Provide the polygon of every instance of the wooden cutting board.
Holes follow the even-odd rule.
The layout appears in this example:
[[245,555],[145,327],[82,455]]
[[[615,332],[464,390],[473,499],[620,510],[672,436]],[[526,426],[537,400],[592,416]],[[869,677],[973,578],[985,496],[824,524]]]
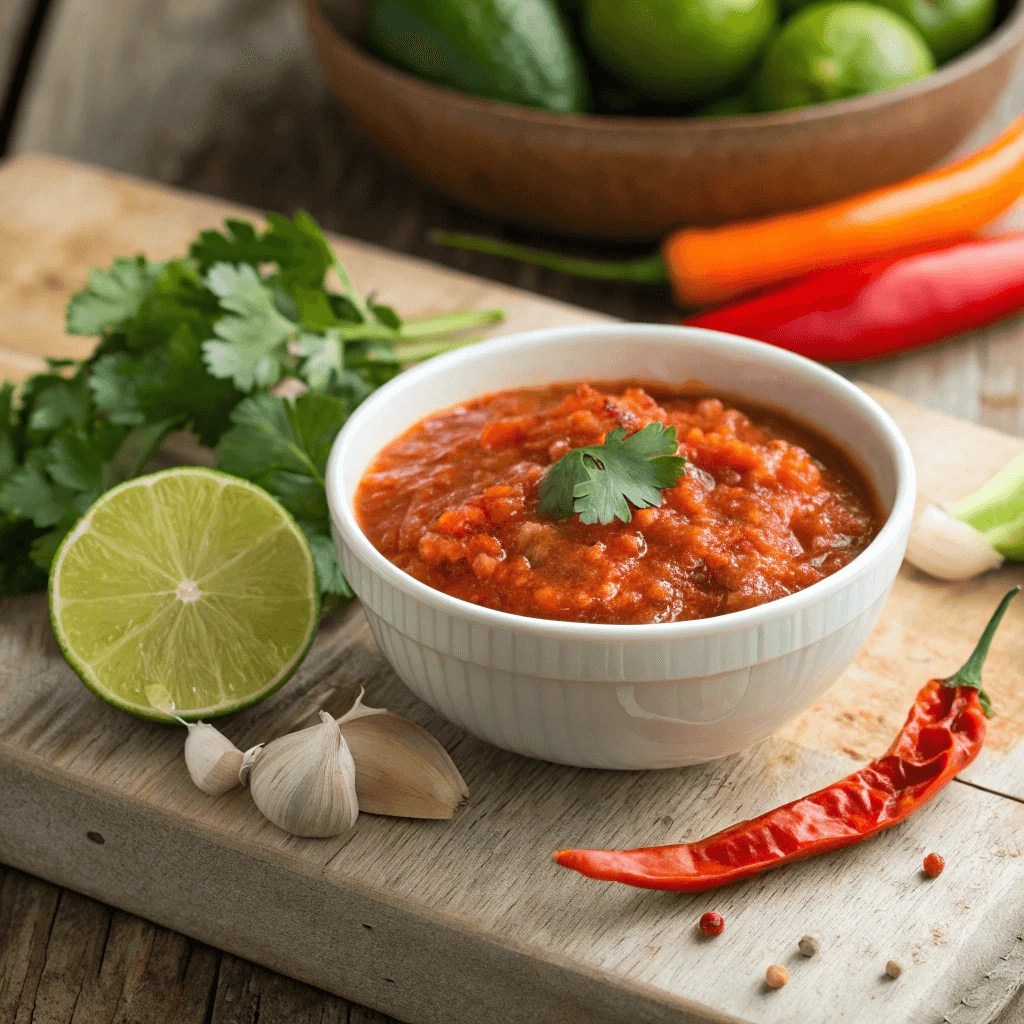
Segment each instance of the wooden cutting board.
[[[565,845],[639,845],[695,838],[825,784],[887,747],[920,684],[961,664],[997,599],[1022,573],[1018,567],[963,585],[939,584],[905,568],[878,627],[854,665],[821,701],[768,743],[714,764],[663,772],[615,773],[554,766],[509,755],[461,733],[412,697],[383,662],[357,605],[327,622],[300,674],[273,698],[226,721],[223,729],[242,748],[307,723],[320,707],[337,715],[365,685],[368,703],[392,708],[426,725],[450,750],[473,794],[452,822],[429,823],[362,816],[354,831],[332,840],[297,840],[264,821],[241,789],[217,801],[195,791],[184,770],[181,732],[128,718],[94,698],[67,667],[50,633],[43,595],[0,603],[0,860],[411,1022],[684,1022],[711,1021],[983,1024],[998,1014],[1024,973],[1024,602],[1011,610],[992,652],[985,679],[998,713],[984,757],[927,808],[872,842],[713,893],[682,896],[598,884],[554,867],[548,853]],[[180,252],[194,233],[238,209],[52,159],[22,157],[0,167],[0,377],[33,372],[44,354],[83,356],[86,344],[61,334],[63,304],[91,267],[137,249],[157,258]],[[338,252],[360,285],[412,315],[467,306],[503,306],[510,314],[503,331],[601,319],[593,314],[339,238]],[[924,492],[938,499],[966,493],[1024,448],[1019,440],[935,414],[876,390],[912,442]],[[694,922],[709,908],[724,914],[727,930],[714,941],[699,937]],[[782,991],[765,989],[764,968],[773,961],[788,966],[793,979]],[[920,860],[933,848],[945,856],[948,867],[938,880],[923,880]],[[822,951],[809,961],[795,951],[801,934],[819,932]],[[893,956],[907,968],[897,982],[882,973]]]

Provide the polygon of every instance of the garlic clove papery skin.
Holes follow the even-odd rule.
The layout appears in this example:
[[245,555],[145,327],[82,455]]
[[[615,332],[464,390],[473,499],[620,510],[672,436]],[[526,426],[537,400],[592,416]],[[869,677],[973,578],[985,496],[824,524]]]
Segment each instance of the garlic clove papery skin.
[[192,780],[198,788],[213,796],[222,796],[239,784],[239,773],[243,760],[243,753],[213,726],[205,723],[186,723],[188,730],[184,751],[186,766]]
[[360,809],[368,813],[424,819],[451,819],[456,808],[470,793],[461,775],[442,745],[426,729],[389,711],[382,714],[365,715],[342,721],[340,727],[354,758],[356,771],[356,786]]
[[252,753],[248,767],[248,782],[253,799],[261,813],[274,824],[292,834],[303,837],[324,838],[335,836],[351,828],[355,823],[359,811],[355,780],[356,770],[352,755],[337,723],[328,713],[320,711],[321,724],[273,740]]
[[1004,560],[979,531],[934,504],[929,504],[915,522],[911,531],[905,558],[911,565],[936,578],[951,581],[965,580],[1001,566]]

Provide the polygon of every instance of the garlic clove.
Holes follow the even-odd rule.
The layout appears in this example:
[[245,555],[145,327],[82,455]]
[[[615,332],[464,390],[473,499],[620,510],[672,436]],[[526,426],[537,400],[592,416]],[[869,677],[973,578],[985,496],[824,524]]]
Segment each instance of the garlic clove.
[[213,726],[205,723],[190,723],[179,719],[188,729],[184,751],[186,766],[192,780],[198,788],[213,796],[221,796],[239,784],[239,773],[243,760],[243,753]]
[[351,750],[356,770],[355,780],[360,809],[374,814],[430,819],[451,819],[456,808],[470,793],[461,775],[442,745],[421,726],[390,712],[352,717],[344,716],[340,723],[341,731]]
[[320,711],[320,724],[279,738],[249,752],[248,781],[254,802],[266,818],[286,831],[298,836],[324,838],[337,835],[351,828],[357,819],[358,808],[353,757],[337,723],[328,713]]
[[362,703],[365,692],[365,688],[361,688],[359,693],[349,711],[337,719],[339,726],[363,717],[377,715],[385,715],[389,713],[386,709],[371,708]]
[[936,578],[952,581],[965,580],[1001,566],[1004,560],[979,531],[935,505],[929,504],[915,522],[911,531],[905,558],[910,564]]

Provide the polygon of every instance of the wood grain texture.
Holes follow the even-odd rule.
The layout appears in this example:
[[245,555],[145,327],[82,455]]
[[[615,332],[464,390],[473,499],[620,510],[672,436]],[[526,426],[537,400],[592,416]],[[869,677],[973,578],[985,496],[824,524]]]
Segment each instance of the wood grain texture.
[[[340,712],[357,686],[367,685],[369,700],[396,708],[428,726],[452,752],[474,795],[453,822],[433,824],[363,817],[355,831],[332,841],[302,841],[287,837],[261,819],[242,790],[216,801],[198,796],[183,770],[178,732],[128,719],[88,695],[61,660],[46,626],[41,599],[0,605],[4,626],[0,647],[0,771],[7,782],[0,794],[0,814],[9,827],[0,838],[0,858],[217,946],[408,1020],[527,1021],[622,1020],[721,1020],[721,1012],[746,1021],[863,1021],[867,1007],[885,1006],[887,1022],[928,1022],[976,985],[1018,934],[1024,875],[1024,805],[958,784],[927,808],[879,841],[714,894],[681,897],[603,886],[561,871],[548,862],[546,851],[564,844],[630,845],[696,836],[812,789],[847,770],[848,758],[807,753],[780,738],[717,764],[671,772],[617,774],[556,767],[519,759],[461,735],[412,699],[380,660],[359,609],[328,623],[296,681],[266,703],[232,718],[224,728],[241,747],[307,721],[317,706]],[[727,917],[729,938],[713,945],[699,938],[693,923],[711,906]],[[780,997],[762,990],[763,969],[775,961],[789,964],[795,979]],[[948,865],[938,886],[921,878],[920,859],[931,848],[946,850]],[[824,952],[807,964],[793,950],[800,933],[820,931]],[[914,982],[891,987],[880,973],[890,955],[905,960]],[[429,978],[444,974],[443,1000]],[[694,999],[719,1010],[688,1011]]]
[[[163,4],[134,0],[63,0],[52,9],[44,42],[17,125],[16,148],[61,153],[221,196],[249,206],[290,211],[305,207],[334,230],[622,318],[669,322],[676,314],[661,291],[575,281],[563,275],[430,246],[425,235],[431,226],[471,230],[579,253],[621,255],[623,249],[568,242],[501,227],[455,207],[373,150],[337,109],[303,33],[297,7],[288,0],[169,0]],[[178,982],[190,960],[191,943],[177,945],[178,974],[131,997],[145,956],[144,941],[113,942],[115,934],[145,935],[151,926],[116,910],[79,916],[74,931],[51,932],[21,890],[34,889],[34,900],[55,906],[72,894],[8,871],[0,900],[0,1019],[75,1024],[139,1021],[156,1024],[177,1019]],[[974,337],[902,358],[843,370],[929,406],[1024,436],[1024,347],[1019,319]],[[117,254],[116,244],[97,253],[94,239],[105,213],[102,203],[84,241],[74,231],[60,248],[39,247],[46,258],[27,274],[12,257],[0,268],[5,317],[0,319],[0,376],[23,375],[38,367],[38,353],[57,354],[63,301],[89,265]],[[44,1017],[31,1000],[47,960],[95,962],[87,946],[121,951],[102,960],[105,991],[99,1012],[68,1011],[67,995],[45,1004],[53,1010]],[[1009,961],[1013,942],[990,958],[981,946],[962,975],[951,976],[951,996],[929,1020],[954,1019],[960,1024],[991,1024],[1006,993],[1001,984],[995,998],[984,977]],[[224,954],[220,972],[230,983],[216,993],[214,1017],[255,1023],[261,1000],[284,1000],[283,990],[303,987]],[[186,217],[177,235],[153,206],[132,212],[136,229],[160,228],[165,253],[178,249],[192,228],[180,203],[162,199],[173,206],[170,218]],[[990,136],[1024,107],[1024,79],[1020,75],[972,144]],[[806,911],[814,925],[824,904],[833,915],[845,896],[826,875]],[[92,728],[103,759],[116,759],[116,738],[87,717],[79,724],[83,735]],[[1024,990],[1019,989],[999,1016],[1000,1024],[1024,1024]],[[42,872],[38,852],[50,850],[59,833],[44,830],[38,849],[27,852],[25,867]],[[898,986],[915,985],[922,969],[931,985],[943,965],[932,962],[907,971]],[[30,622],[23,642],[35,651],[48,632],[42,620]],[[1024,775],[1024,765],[1001,761],[1004,791]],[[385,1017],[351,1006],[351,1021],[379,1024]],[[32,302],[39,312],[10,326],[9,313]],[[518,829],[523,804],[511,803],[518,815],[500,819],[503,828]],[[44,705],[38,707],[34,729],[42,737],[48,732]],[[439,1010],[449,1007],[448,1020],[459,1019],[433,978]],[[26,0],[0,1],[1,21]],[[20,245],[37,231],[29,220],[14,241]],[[75,833],[70,855],[92,852]],[[836,995],[825,987],[818,1005],[833,1006]],[[806,971],[777,996],[789,1000]],[[65,199],[75,206],[74,190],[52,202],[56,214]],[[336,672],[348,672],[351,656],[336,658]],[[27,995],[12,1002],[12,977]],[[334,1020],[340,1011],[325,1004],[323,1020]],[[3,903],[7,895],[21,902],[13,912]],[[80,751],[76,756],[88,775],[89,757]],[[947,832],[959,835],[964,821],[953,821]],[[858,745],[881,735],[874,725]],[[968,1018],[953,1017],[975,999]],[[329,691],[334,678],[327,670],[323,690]],[[512,1002],[520,995],[514,987],[503,995]],[[256,1006],[242,988],[260,993]],[[13,254],[7,235],[0,254]],[[64,677],[57,689],[79,685]],[[70,265],[78,278],[61,278]]]
[[[0,793],[1,859],[333,992],[412,1020],[575,1020],[582,1005],[595,1021],[693,1019],[786,1020],[795,1009],[814,1022],[835,992],[850,1022],[881,999],[894,1024],[929,1020],[979,981],[1021,928],[1011,913],[1024,889],[1024,805],[961,783],[884,840],[713,896],[715,905],[732,923],[728,945],[698,942],[692,924],[709,899],[617,891],[562,873],[547,861],[547,851],[568,844],[640,845],[701,835],[820,785],[886,746],[923,679],[960,662],[1006,580],[995,577],[952,592],[904,575],[888,614],[831,703],[811,710],[791,731],[740,757],[686,771],[627,775],[574,770],[521,760],[466,737],[412,699],[380,658],[358,607],[328,623],[298,679],[269,701],[232,718],[226,729],[242,748],[307,722],[320,706],[339,714],[363,684],[370,700],[422,720],[452,751],[475,796],[452,823],[428,824],[364,817],[354,833],[323,843],[290,839],[261,819],[241,790],[216,803],[198,795],[184,773],[178,733],[129,719],[93,698],[67,668],[49,633],[42,597],[0,604],[0,772],[12,782]],[[43,344],[58,333],[63,297],[43,284],[48,274],[68,283],[117,253],[145,247],[156,258],[180,249],[188,237],[231,212],[231,207],[50,160],[22,157],[0,169],[0,254],[17,251],[0,300],[11,312],[0,326],[0,348]],[[359,282],[412,314],[464,306],[502,305],[510,312],[504,329],[593,320],[589,313],[342,239],[338,251]],[[966,424],[938,422],[888,398],[905,423],[926,475],[942,488],[943,461],[927,456],[936,443],[979,475],[991,473],[1022,444]],[[1013,654],[1024,642],[1024,609],[1013,610],[992,654],[992,696],[1006,712],[993,728],[993,750],[1010,750],[1024,725],[1022,666]],[[765,964],[786,956],[801,931],[822,930],[835,953],[801,969],[801,983],[768,998],[760,984]],[[941,888],[920,882],[919,860],[955,832],[959,839]],[[916,963],[915,983],[880,988],[879,963],[892,954]],[[443,1005],[425,979],[443,963],[447,987]],[[518,986],[534,994],[507,1007],[502,994]],[[46,197],[56,192],[67,198],[57,215]],[[723,968],[737,984],[720,985]]]

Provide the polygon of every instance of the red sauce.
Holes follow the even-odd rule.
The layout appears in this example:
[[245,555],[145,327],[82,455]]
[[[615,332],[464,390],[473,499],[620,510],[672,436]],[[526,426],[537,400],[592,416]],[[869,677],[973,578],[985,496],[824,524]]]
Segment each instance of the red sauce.
[[[383,449],[361,482],[355,500],[357,519],[373,545],[395,565],[427,585],[461,599],[514,614],[553,619],[607,623],[658,623],[715,616],[768,602],[803,589],[842,568],[862,551],[877,532],[879,519],[870,490],[842,454],[818,436],[779,415],[754,409],[739,411],[716,398],[632,383],[600,385],[576,384],[494,393],[429,416]],[[654,421],[676,426],[680,453],[690,461],[684,476],[662,494],[662,507],[634,510],[631,523],[582,525],[577,515],[557,522],[538,510],[538,486],[547,468],[573,447],[600,444],[608,431],[621,424],[629,434]]]

